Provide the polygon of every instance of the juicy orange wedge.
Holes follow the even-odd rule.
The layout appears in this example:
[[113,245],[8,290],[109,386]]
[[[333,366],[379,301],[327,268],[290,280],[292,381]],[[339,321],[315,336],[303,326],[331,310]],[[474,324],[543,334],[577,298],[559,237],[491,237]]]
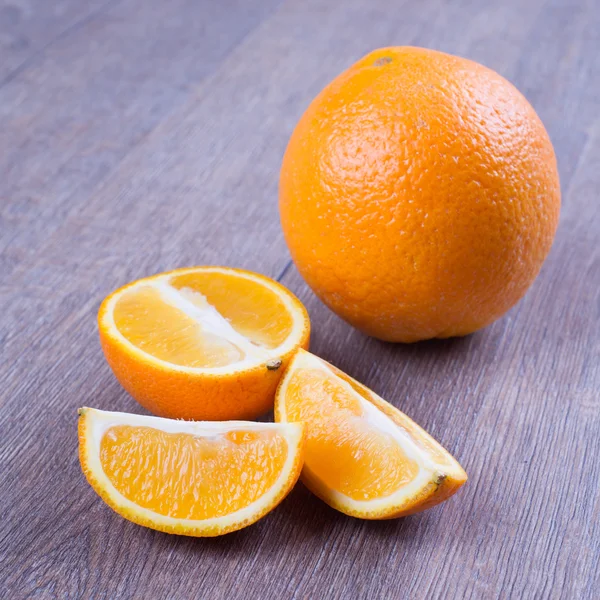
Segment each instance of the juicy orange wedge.
[[293,487],[300,473],[303,459],[303,426],[299,424],[285,424],[242,422],[188,422],[83,408],[79,412],[80,463],[90,484],[109,506],[128,520],[157,530],[193,536],[216,536],[236,530],[253,523],[273,509]]
[[161,274],[134,282],[114,292],[102,303],[98,319],[101,342],[106,358],[119,381],[145,408],[163,417],[211,420],[253,418],[272,408],[275,390],[285,366],[296,349],[308,345],[310,325],[306,310],[294,295],[272,279],[251,272],[219,267],[195,267]]
[[307,444],[302,479],[313,492],[333,507],[349,515],[370,519],[394,518],[418,512],[441,502],[454,494],[468,478],[461,466],[440,444],[405,415],[364,386],[326,362],[303,350],[299,350],[282,379],[276,395],[275,418],[278,423],[304,421],[307,427]]

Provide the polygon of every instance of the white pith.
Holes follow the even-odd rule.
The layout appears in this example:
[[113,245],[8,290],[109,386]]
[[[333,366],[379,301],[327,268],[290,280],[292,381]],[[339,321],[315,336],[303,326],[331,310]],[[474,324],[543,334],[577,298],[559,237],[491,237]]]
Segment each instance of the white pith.
[[[305,474],[322,489],[327,491],[327,496],[341,505],[348,506],[359,512],[375,512],[394,506],[400,506],[407,500],[414,497],[425,487],[437,481],[439,477],[450,473],[453,469],[446,464],[440,465],[413,440],[410,434],[374,405],[365,399],[353,389],[351,385],[335,374],[326,363],[308,352],[299,351],[296,355],[287,372],[281,385],[281,398],[285,398],[288,383],[296,369],[305,368],[320,370],[335,378],[336,382],[359,401],[364,411],[363,417],[369,425],[392,436],[399,445],[406,456],[417,463],[419,471],[416,477],[409,483],[400,487],[393,493],[379,498],[368,500],[356,500],[336,490],[330,488],[318,478],[306,463],[304,467]],[[280,410],[282,420],[286,422],[285,405],[283,401]]]
[[[196,268],[184,269],[140,280],[124,288],[121,293],[117,293],[110,298],[103,316],[104,322],[113,337],[123,344],[127,345],[132,353],[146,360],[176,371],[218,374],[238,372],[279,358],[299,344],[305,327],[304,316],[295,304],[292,294],[284,288],[261,278],[255,278],[249,273],[214,267],[205,267],[201,269]],[[128,293],[141,286],[149,286],[158,290],[162,299],[199,323],[205,332],[214,334],[232,343],[244,352],[244,358],[236,362],[217,367],[189,367],[172,363],[155,357],[131,343],[119,330],[114,321],[114,307],[124,293]],[[292,317],[292,329],[284,342],[277,347],[270,349],[258,346],[236,331],[227,320],[211,305],[207,302],[205,307],[196,306],[190,299],[191,293],[197,298],[205,298],[200,292],[187,288],[177,289],[169,284],[171,278],[197,272],[214,272],[250,280],[274,292]]]
[[[80,417],[86,419],[88,423],[84,450],[88,467],[102,489],[106,490],[115,504],[131,513],[135,513],[148,520],[166,527],[175,527],[184,524],[186,528],[197,528],[201,529],[222,528],[251,519],[264,507],[273,505],[281,491],[288,481],[294,467],[297,451],[302,439],[302,425],[295,423],[265,423],[238,421],[216,422],[199,422],[174,420],[154,417],[84,408]],[[181,519],[169,517],[139,506],[122,495],[113,485],[103,470],[100,459],[100,446],[104,433],[115,425],[129,425],[139,427],[148,427],[169,433],[184,433],[208,439],[214,439],[232,431],[254,431],[258,432],[277,431],[288,443],[288,453],[280,475],[269,490],[248,506],[227,515],[203,520]]]
[[[153,286],[159,290],[162,299],[167,303],[175,307],[188,316],[201,324],[203,332],[215,334],[241,349],[245,353],[245,358],[239,362],[251,364],[257,362],[263,362],[269,359],[269,353],[266,348],[262,348],[252,343],[244,336],[235,331],[231,325],[218,311],[214,306],[210,305],[206,299],[200,292],[187,288],[178,289],[171,286],[167,280],[160,280]],[[191,296],[203,301],[204,306],[200,307],[192,301]]]

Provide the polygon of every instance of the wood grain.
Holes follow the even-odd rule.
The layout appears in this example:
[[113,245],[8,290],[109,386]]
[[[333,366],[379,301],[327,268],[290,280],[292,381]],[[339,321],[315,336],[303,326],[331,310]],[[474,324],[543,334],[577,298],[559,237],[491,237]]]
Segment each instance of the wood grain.
[[[0,0],[0,389],[0,598],[211,598],[540,598],[593,599],[600,583],[600,214],[596,208],[600,177],[600,7],[595,0],[405,1],[330,0],[196,1],[124,0],[112,2]],[[428,513],[392,522],[368,523],[338,515],[299,485],[277,510],[249,529],[211,541],[180,538],[142,529],[113,514],[87,485],[78,467],[75,410],[82,405],[135,412],[143,411],[118,385],[104,362],[97,339],[94,313],[105,294],[128,280],[177,266],[212,263],[242,266],[279,278],[305,301],[314,325],[313,350],[382,394],[441,440],[466,467],[471,480],[455,498]],[[406,346],[381,343],[359,334],[322,307],[291,266],[278,223],[276,198],[279,164],[288,137],[309,100],[334,76],[367,51],[390,43],[423,45],[474,58],[506,75],[528,96],[545,123],[556,146],[563,188],[563,207],[557,240],[541,275],[523,301],[498,323],[468,338]]]
[[90,20],[95,18],[110,6],[114,0],[90,0],[86,1],[70,0],[57,0],[53,2],[37,2],[33,3],[29,0],[13,0],[0,3],[0,52],[2,59],[0,66],[0,88],[15,79],[39,58],[53,43],[71,34]]

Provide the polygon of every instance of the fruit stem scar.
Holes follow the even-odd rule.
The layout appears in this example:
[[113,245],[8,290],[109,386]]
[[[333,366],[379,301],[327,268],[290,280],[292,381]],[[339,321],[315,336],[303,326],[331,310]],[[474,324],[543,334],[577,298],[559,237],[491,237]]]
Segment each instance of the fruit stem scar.
[[266,364],[267,369],[273,371],[278,370],[281,365],[283,360],[279,359],[270,359]]
[[386,64],[388,64],[392,62],[392,58],[388,56],[383,56],[385,57],[381,57],[374,61],[373,65],[376,66],[382,66]]

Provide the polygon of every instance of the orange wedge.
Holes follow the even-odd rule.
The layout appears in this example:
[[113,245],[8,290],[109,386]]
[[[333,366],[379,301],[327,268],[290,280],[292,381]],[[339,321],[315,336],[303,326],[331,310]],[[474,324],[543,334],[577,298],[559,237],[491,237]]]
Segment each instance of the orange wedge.
[[139,280],[119,289],[105,299],[99,310],[98,321],[101,344],[107,360],[120,383],[141,405],[159,416],[200,420],[251,419],[271,409],[276,388],[284,369],[297,347],[308,347],[310,324],[306,310],[294,295],[274,280],[255,273],[230,268],[212,267],[196,267],[168,272]]
[[79,412],[79,453],[82,469],[89,483],[108,505],[128,520],[159,531],[199,537],[216,536],[240,529],[255,522],[274,508],[293,487],[300,473],[303,459],[304,425],[248,422],[191,422],[82,408]]
[[467,480],[466,473],[454,458],[434,439],[405,415],[364,386],[326,362],[303,350],[298,350],[282,380],[276,394],[275,421],[280,422],[304,421],[308,430],[302,479],[309,489],[331,506],[348,515],[368,519],[383,519],[399,517],[418,512],[436,505],[453,495]]

